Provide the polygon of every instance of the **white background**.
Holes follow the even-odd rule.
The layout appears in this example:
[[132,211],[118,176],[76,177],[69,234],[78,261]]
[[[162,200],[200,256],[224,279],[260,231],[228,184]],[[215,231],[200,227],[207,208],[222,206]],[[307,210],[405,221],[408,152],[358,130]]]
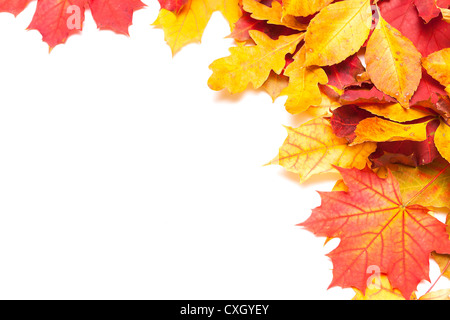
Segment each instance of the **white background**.
[[350,299],[354,294],[352,289],[327,288],[332,278],[331,263],[325,255],[337,245],[336,239],[324,246],[325,241],[294,225],[305,220],[320,202],[316,190],[329,191],[336,176],[315,178],[300,187],[297,177],[286,173],[280,166],[262,166],[274,157],[287,135],[283,125],[299,125],[304,119],[287,115],[282,98],[273,103],[267,93],[251,91],[235,96],[210,90],[206,82],[212,72],[207,68],[212,61],[226,55],[233,40],[225,39],[229,32],[227,24],[220,14],[215,13],[205,32],[202,45],[189,45],[173,58],[161,31],[150,26],[159,11],[158,1],[146,1],[148,8],[136,12],[130,38],[98,30],[88,12],[82,34],[70,38],[66,45],[57,46],[50,54],[38,31],[25,31],[33,15],[35,2],[16,18],[9,14],[0,14],[0,219],[0,299]]

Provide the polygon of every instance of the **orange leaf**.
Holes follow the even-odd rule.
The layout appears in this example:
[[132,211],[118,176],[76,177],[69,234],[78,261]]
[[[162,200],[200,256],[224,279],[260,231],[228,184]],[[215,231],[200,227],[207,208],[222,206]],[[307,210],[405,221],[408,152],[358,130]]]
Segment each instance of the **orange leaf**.
[[403,296],[409,299],[420,281],[429,279],[429,259],[431,251],[436,251],[440,253],[450,253],[450,241],[446,229],[446,225],[428,214],[428,209],[419,205],[408,205],[408,198],[405,202],[400,193],[399,185],[389,170],[387,179],[383,179],[379,177],[369,169],[362,170],[337,168],[340,172],[348,188],[348,192],[340,191],[320,193],[322,200],[321,206],[313,210],[312,216],[300,225],[311,231],[318,236],[341,238],[338,247],[328,254],[333,263],[333,280],[329,286],[354,287],[365,293],[370,275],[369,270],[374,267],[378,268],[382,274],[386,274],[393,288],[400,290]]

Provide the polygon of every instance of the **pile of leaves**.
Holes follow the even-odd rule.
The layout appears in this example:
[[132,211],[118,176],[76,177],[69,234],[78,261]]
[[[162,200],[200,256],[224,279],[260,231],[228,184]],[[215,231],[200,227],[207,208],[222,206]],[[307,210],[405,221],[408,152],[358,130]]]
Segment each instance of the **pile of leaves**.
[[[320,192],[322,203],[301,226],[321,237],[340,239],[339,245],[328,254],[333,264],[333,279],[330,286],[350,287],[356,291],[355,299],[450,299],[450,288],[432,292],[433,284],[425,295],[417,297],[417,285],[424,280],[429,281],[429,257],[436,261],[444,277],[450,278],[450,36],[450,0],[212,0],[158,0],[162,8],[153,26],[164,30],[166,41],[174,54],[189,43],[199,42],[213,13],[219,10],[227,20],[236,46],[230,47],[230,55],[212,62],[208,86],[214,90],[227,90],[232,94],[245,91],[249,86],[267,91],[274,100],[285,96],[285,109],[292,114],[308,113],[312,119],[296,128],[286,127],[288,135],[271,164],[277,164],[298,175],[300,184],[315,175],[336,171],[342,177],[331,192]],[[65,9],[73,5],[79,6],[84,20],[84,10],[89,8],[99,28],[127,34],[134,11],[144,7],[140,0],[38,0],[36,12],[29,28],[39,30],[50,47],[65,42],[70,35],[81,30],[68,29],[67,19],[73,14]],[[31,0],[0,0],[0,10],[19,14]],[[446,222],[440,221],[437,215],[446,215]]]
[[[230,55],[215,61],[210,66],[212,73],[207,85],[214,90],[227,90],[232,94],[242,92],[250,86],[265,89],[272,97],[287,96],[285,107],[290,114],[309,112],[315,117],[297,128],[287,127],[288,136],[271,164],[278,164],[299,175],[300,183],[320,173],[338,171],[342,177],[332,192],[319,193],[323,202],[301,226],[320,236],[340,239],[340,243],[329,255],[333,264],[333,279],[330,286],[353,287],[357,292],[356,299],[416,298],[417,285],[423,280],[429,280],[429,258],[433,254],[446,276],[450,258],[449,222],[445,224],[434,217],[434,212],[450,210],[450,148],[448,144],[450,137],[450,24],[445,19],[450,1],[386,0],[375,3],[368,0],[323,1],[289,0],[242,0],[239,4],[242,14],[232,27],[231,36],[237,43],[230,50]],[[175,54],[184,44],[199,40],[214,7],[209,3],[225,2],[200,0],[174,1],[160,1],[163,8],[155,24],[165,31],[166,40]],[[426,293],[421,299],[449,298],[450,289]],[[372,270],[377,270],[381,276],[372,284]]]

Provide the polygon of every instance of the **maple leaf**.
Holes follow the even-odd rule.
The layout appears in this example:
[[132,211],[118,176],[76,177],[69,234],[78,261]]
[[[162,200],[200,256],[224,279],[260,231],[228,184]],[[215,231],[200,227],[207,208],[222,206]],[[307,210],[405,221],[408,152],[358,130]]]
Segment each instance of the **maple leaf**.
[[365,57],[367,65],[367,71],[371,80],[378,89],[396,99],[405,107],[409,107],[409,101],[418,87],[421,77],[421,55],[414,46],[412,42],[400,34],[397,30],[393,28],[382,18],[380,18],[376,27],[368,42]]
[[244,91],[250,82],[254,88],[258,88],[262,86],[267,79],[272,70],[279,75],[284,68],[286,54],[294,52],[298,44],[303,38],[305,34],[296,34],[289,36],[281,36],[278,40],[273,40],[263,33],[256,31],[250,31],[250,35],[257,45],[253,46],[239,46],[230,48],[231,55],[214,61],[209,68],[214,71],[208,81],[209,87],[214,90],[220,90],[227,88],[230,93],[236,93]]
[[170,46],[173,56],[182,48],[188,44],[197,42],[201,42],[202,35],[214,11],[221,11],[232,27],[241,15],[241,10],[238,4],[238,0],[188,0],[184,6],[176,13],[170,11],[163,8],[161,9],[157,18],[152,25],[164,31],[166,43]]
[[89,7],[98,28],[102,30],[110,30],[120,34],[129,35],[128,29],[132,23],[133,13],[145,6],[140,0],[89,0]]
[[333,132],[332,128],[329,122],[322,118],[317,118],[309,121],[297,128],[285,127],[288,132],[288,136],[279,151],[279,155],[269,163],[272,164],[279,164],[289,171],[299,174],[302,183],[313,175],[323,173],[335,171],[333,165],[349,168],[355,167],[361,169],[367,165],[368,157],[376,148],[376,144],[372,143],[365,143],[354,146],[349,146],[346,139],[337,137]]
[[0,12],[8,12],[13,14],[16,16],[24,10],[32,0],[13,0],[15,1],[7,0],[0,0]]
[[122,34],[128,35],[128,28],[131,24],[134,11],[141,9],[145,5],[139,0],[39,0],[37,4],[36,11],[28,28],[38,30],[41,34],[45,42],[52,48],[59,44],[65,43],[69,36],[80,33],[84,19],[85,8],[90,8],[94,19],[99,29],[110,30]]
[[336,64],[344,60],[357,52],[362,46],[368,37],[372,23],[372,12],[369,0],[348,0],[331,4],[320,11],[311,21],[309,25],[305,36],[306,58],[306,66],[314,65],[323,66]]
[[[81,0],[42,0],[37,3],[36,11],[28,28],[38,30],[41,34],[45,42],[52,48],[59,44],[65,43],[68,37],[80,32],[82,23],[84,22],[84,11],[85,1]],[[68,22],[73,12],[69,10],[71,6],[77,6],[80,15],[79,20],[80,24],[79,28],[69,28]]]
[[404,201],[400,192],[399,184],[389,170],[386,180],[379,177],[369,169],[350,169],[336,168],[341,174],[349,192],[341,191],[324,192],[320,193],[322,201],[321,206],[313,210],[312,215],[300,225],[318,236],[324,236],[330,238],[341,238],[338,247],[328,254],[333,264],[333,279],[330,286],[353,287],[359,289],[364,295],[369,277],[368,270],[369,266],[377,266],[382,274],[386,274],[393,288],[400,290],[404,298],[409,298],[421,280],[429,280],[429,257],[431,252],[450,253],[450,240],[443,223],[428,214],[428,209],[420,205],[411,205],[408,199]]

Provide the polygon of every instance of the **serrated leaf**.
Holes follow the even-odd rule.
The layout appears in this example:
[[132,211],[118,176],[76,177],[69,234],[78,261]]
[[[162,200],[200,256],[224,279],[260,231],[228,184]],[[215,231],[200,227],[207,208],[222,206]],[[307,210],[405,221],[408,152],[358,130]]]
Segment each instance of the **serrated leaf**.
[[250,31],[250,35],[257,45],[253,46],[239,46],[230,48],[231,55],[214,61],[209,67],[213,72],[208,81],[209,87],[214,90],[221,90],[226,88],[231,93],[238,93],[244,91],[250,82],[255,89],[261,87],[267,79],[272,69],[276,74],[280,74],[286,64],[285,60],[286,54],[294,52],[298,44],[303,38],[305,34],[296,34],[289,36],[281,36],[278,40],[273,40],[263,33],[258,31]]
[[302,183],[313,175],[328,172],[335,172],[334,165],[349,168],[364,168],[368,162],[368,157],[376,148],[376,144],[372,143],[366,143],[351,147],[348,143],[346,139],[337,137],[334,133],[329,122],[322,118],[316,118],[304,124],[297,128],[286,127],[289,135],[279,150],[279,155],[269,163],[272,164],[279,164],[289,171],[299,174]]

